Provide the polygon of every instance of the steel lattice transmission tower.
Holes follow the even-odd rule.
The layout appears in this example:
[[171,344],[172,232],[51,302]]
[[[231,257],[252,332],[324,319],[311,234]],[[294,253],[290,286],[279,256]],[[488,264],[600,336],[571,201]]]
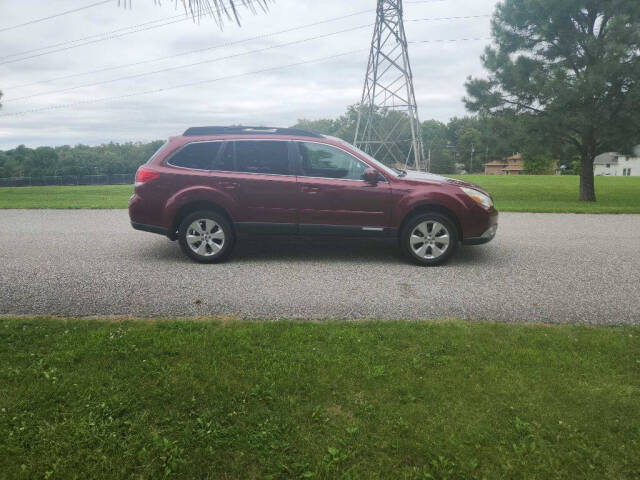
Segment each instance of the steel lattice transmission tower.
[[412,165],[418,170],[428,170],[429,166],[425,157],[411,70],[403,21],[403,11],[402,0],[377,0],[377,16],[371,46],[363,93],[359,111],[354,144],[375,157],[406,165]]

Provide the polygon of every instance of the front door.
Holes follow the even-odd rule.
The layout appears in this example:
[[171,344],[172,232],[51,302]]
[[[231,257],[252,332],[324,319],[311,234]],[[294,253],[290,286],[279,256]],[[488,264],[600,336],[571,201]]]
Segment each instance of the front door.
[[389,224],[390,218],[391,191],[389,183],[381,176],[381,180],[376,186],[362,180],[363,172],[370,167],[349,153],[337,147],[319,143],[296,141],[298,149],[298,187],[299,231],[303,234],[381,234]]

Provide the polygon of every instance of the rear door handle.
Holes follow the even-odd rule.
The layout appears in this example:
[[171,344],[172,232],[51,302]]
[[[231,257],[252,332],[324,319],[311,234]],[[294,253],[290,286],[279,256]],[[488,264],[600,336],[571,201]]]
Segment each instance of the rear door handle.
[[240,186],[239,185],[239,184],[235,182],[227,181],[223,181],[219,182],[219,184],[223,188],[229,190],[233,190]]
[[315,194],[319,192],[320,191],[320,187],[310,186],[306,185],[301,187],[301,191],[304,193]]

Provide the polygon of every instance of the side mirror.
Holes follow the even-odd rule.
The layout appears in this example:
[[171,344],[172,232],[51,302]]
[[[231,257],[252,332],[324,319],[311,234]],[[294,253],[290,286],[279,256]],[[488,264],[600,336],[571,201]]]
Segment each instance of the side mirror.
[[369,168],[364,171],[363,178],[363,180],[370,184],[376,186],[379,180],[379,174],[376,169],[371,168]]

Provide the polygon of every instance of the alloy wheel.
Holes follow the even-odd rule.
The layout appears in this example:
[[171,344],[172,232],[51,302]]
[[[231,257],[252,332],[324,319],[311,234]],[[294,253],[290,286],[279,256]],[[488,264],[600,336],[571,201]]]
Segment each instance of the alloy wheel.
[[186,233],[186,242],[190,249],[197,254],[206,257],[210,257],[215,255],[223,248],[225,241],[225,233],[219,224],[215,221],[211,219],[199,219],[192,222],[189,226]]
[[438,258],[445,254],[450,244],[450,233],[444,225],[434,220],[428,220],[417,225],[412,232],[410,238],[410,245],[413,252],[417,257],[429,260],[433,260]]

